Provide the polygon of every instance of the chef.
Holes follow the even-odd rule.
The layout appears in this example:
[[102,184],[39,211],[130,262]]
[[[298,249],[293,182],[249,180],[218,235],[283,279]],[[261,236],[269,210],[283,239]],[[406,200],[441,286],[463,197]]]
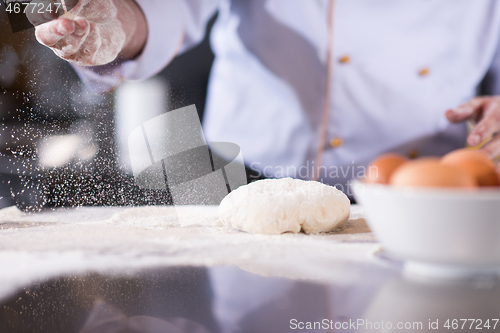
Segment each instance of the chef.
[[[347,191],[349,178],[363,176],[365,165],[378,154],[391,151],[411,156],[440,155],[465,145],[476,146],[489,139],[482,149],[493,158],[500,156],[500,102],[500,57],[498,53],[500,37],[500,2],[495,0],[169,0],[80,0],[65,16],[37,26],[36,37],[39,42],[53,49],[58,56],[71,62],[84,81],[97,91],[106,93],[122,81],[146,79],[161,71],[177,55],[192,47],[202,40],[207,22],[217,10],[218,17],[211,34],[211,45],[216,56],[211,74],[203,127],[208,141],[223,141],[236,143],[241,147],[247,167],[266,177],[294,177],[319,180]],[[466,120],[478,123],[467,135]]]

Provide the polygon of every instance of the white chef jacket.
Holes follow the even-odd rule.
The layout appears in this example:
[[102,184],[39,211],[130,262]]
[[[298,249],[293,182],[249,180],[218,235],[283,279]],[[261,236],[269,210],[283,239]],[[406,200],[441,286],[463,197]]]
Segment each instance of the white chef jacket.
[[[223,141],[236,143],[241,147],[246,165],[269,176],[311,178],[318,146],[325,145],[322,174],[322,181],[343,187],[350,178],[361,176],[368,161],[382,153],[390,151],[419,155],[440,155],[465,145],[466,125],[451,125],[444,116],[445,111],[474,97],[482,80],[488,72],[496,73],[496,55],[500,31],[500,2],[496,0],[195,0],[137,0],[147,19],[149,30],[147,42],[141,56],[105,71],[78,69],[84,79],[97,90],[108,90],[123,80],[138,80],[150,77],[162,70],[177,54],[196,44],[203,38],[206,23],[218,8],[219,14],[211,35],[211,45],[216,56],[210,79],[203,127],[208,141]],[[326,79],[331,80],[326,142],[320,142],[321,114],[326,101]],[[329,29],[329,5],[333,5],[333,35]],[[326,72],[327,54],[331,55],[332,73],[329,78]],[[499,90],[493,74],[490,81],[493,94]],[[329,52],[328,38],[334,39]]]

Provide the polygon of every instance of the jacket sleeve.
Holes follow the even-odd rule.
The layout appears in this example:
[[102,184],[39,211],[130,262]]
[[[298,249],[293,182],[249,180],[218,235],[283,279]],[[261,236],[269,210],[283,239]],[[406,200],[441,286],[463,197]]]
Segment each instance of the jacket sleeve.
[[124,80],[139,80],[151,77],[158,73],[172,61],[174,57],[200,42],[204,38],[206,24],[216,11],[220,0],[135,0],[145,15],[148,27],[148,37],[144,48],[141,54],[133,60],[125,61],[116,61],[108,65],[93,67],[87,67],[73,66],[85,84],[92,88],[95,92],[102,93],[112,90]]

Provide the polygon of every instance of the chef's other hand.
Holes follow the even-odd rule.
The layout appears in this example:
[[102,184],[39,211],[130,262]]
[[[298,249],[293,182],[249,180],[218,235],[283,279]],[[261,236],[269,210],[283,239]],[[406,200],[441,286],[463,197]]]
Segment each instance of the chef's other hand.
[[35,25],[35,31],[36,39],[42,44],[52,49],[61,58],[80,66],[95,66],[107,64],[119,57],[123,59],[131,59],[140,53],[145,43],[147,35],[147,26],[144,15],[136,3],[132,0],[73,0],[70,10],[65,14],[57,18],[57,15],[44,13],[42,18],[37,12],[31,14],[28,9],[27,16],[31,23]]
[[477,124],[468,136],[467,141],[470,146],[475,147],[491,137],[491,139],[482,149],[493,159],[500,157],[500,96],[482,96],[477,97],[458,107],[447,111],[446,116],[449,121],[456,123],[469,120],[475,121]]

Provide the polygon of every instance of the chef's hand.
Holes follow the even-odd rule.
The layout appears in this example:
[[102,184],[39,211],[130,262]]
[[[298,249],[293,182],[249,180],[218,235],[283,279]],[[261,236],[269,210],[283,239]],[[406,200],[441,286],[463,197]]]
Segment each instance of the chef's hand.
[[[147,36],[147,26],[144,15],[136,3],[132,0],[73,0],[74,7],[72,3],[69,12],[58,18],[55,13],[31,13],[27,10],[28,19],[36,26],[36,39],[42,44],[50,48],[61,58],[80,66],[94,66],[103,65],[115,60],[118,56],[123,59],[131,59],[140,53],[145,43]],[[38,0],[38,2],[48,2],[48,0]],[[66,0],[67,4],[71,0]]]
[[[493,159],[500,157],[500,96],[483,96],[477,97],[458,107],[447,111],[446,116],[449,121],[456,123],[468,120],[475,121],[477,124],[468,136],[467,141],[470,146],[475,147],[491,137],[492,138],[482,149]],[[497,163],[497,170],[500,171],[500,163]]]

